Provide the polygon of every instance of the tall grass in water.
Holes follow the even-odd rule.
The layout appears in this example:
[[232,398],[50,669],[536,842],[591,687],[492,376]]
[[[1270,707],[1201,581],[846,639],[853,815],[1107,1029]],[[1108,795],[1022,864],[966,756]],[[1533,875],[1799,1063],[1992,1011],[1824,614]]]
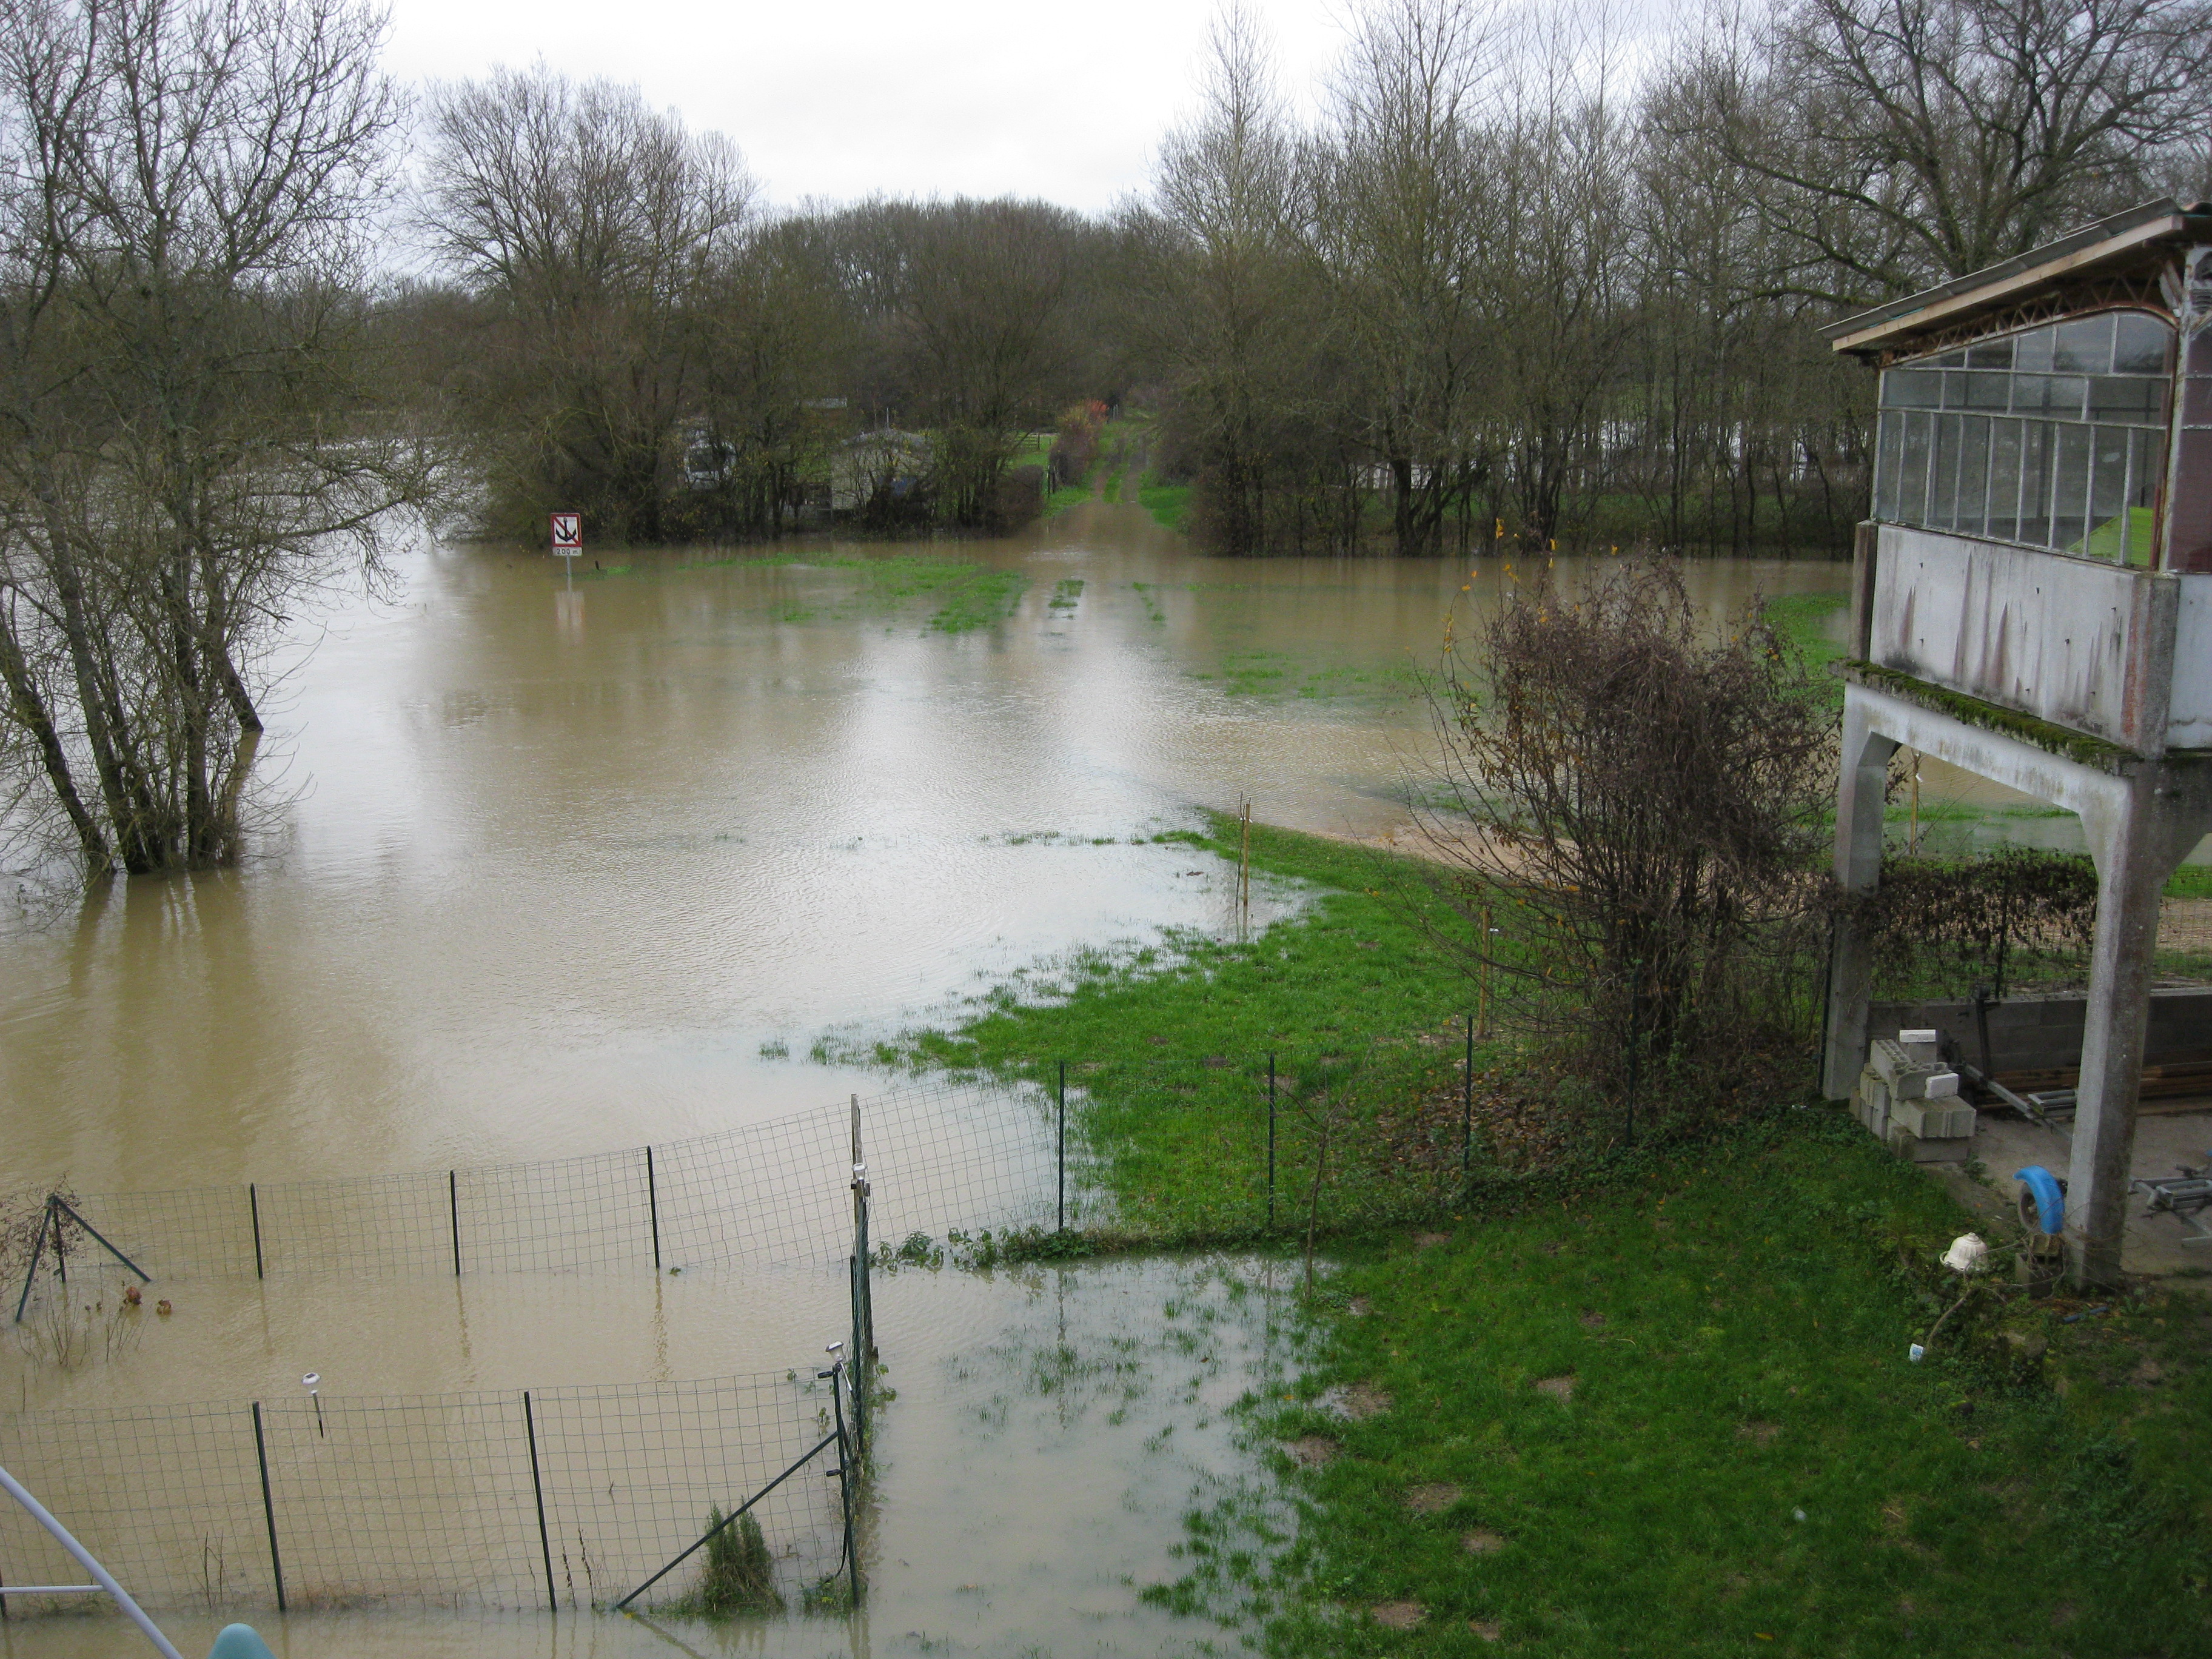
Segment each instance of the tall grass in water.
[[757,1521],[748,1512],[726,1526],[719,1508],[710,1510],[710,1534],[705,1551],[705,1563],[697,1588],[683,1610],[714,1617],[781,1613],[785,1604],[775,1586],[773,1559]]

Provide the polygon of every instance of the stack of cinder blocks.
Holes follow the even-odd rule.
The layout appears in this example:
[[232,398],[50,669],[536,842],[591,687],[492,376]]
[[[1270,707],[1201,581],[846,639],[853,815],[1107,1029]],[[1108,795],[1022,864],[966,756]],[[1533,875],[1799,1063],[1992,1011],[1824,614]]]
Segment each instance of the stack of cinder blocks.
[[1969,1157],[1975,1125],[1975,1109],[1959,1097],[1960,1077],[1940,1060],[1937,1033],[1932,1030],[1901,1030],[1897,1040],[1876,1039],[1851,1101],[1853,1113],[1869,1131],[1902,1157],[1917,1163],[1964,1161]]

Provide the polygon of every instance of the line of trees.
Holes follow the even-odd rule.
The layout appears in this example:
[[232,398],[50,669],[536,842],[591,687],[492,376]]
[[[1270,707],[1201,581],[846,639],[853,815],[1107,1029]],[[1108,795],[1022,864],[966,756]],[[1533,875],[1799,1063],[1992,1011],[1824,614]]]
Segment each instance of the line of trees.
[[[1102,221],[1018,201],[890,202],[766,213],[732,151],[617,88],[573,85],[543,70],[431,91],[420,212],[439,273],[406,314],[427,376],[477,441],[487,526],[522,536],[551,505],[582,507],[599,533],[640,539],[778,534],[827,491],[880,526],[1000,526],[1037,500],[1036,480],[1006,478],[1021,438],[1079,400],[1142,398],[1163,422],[1154,464],[1196,486],[1189,526],[1219,551],[1466,551],[1487,545],[1648,544],[1688,551],[1844,548],[1866,499],[1870,386],[1817,340],[1819,323],[2025,250],[2089,217],[2160,193],[2207,189],[2212,0],[1774,0],[1751,14],[1716,11],[1632,76],[1595,0],[1512,9],[1468,0],[1363,0],[1312,119],[1293,119],[1255,18],[1232,0],[1217,19],[1200,110],[1161,146],[1152,188]],[[854,442],[870,428],[914,431],[896,444]]]
[[1601,13],[1569,4],[1516,13],[1466,0],[1367,0],[1314,122],[1292,122],[1251,15],[1232,5],[1217,24],[1203,110],[1164,146],[1153,199],[1132,213],[1151,356],[1165,366],[1174,455],[1199,483],[1194,522],[1222,549],[1352,551],[1378,538],[1406,553],[1466,549],[1510,536],[1522,544],[1644,542],[1685,550],[1842,547],[1866,500],[1870,387],[1862,372],[1831,362],[1814,330],[1833,316],[1998,262],[2097,215],[2168,191],[2207,191],[2212,8],[2188,0],[1779,0],[1750,18],[1715,13],[1628,88]]
[[[886,530],[1004,526],[1039,504],[1027,436],[1133,400],[1157,416],[1152,465],[1194,485],[1190,526],[1217,550],[1430,553],[1511,545],[1646,544],[1684,550],[1841,547],[1866,493],[1869,386],[1821,350],[1813,326],[1842,311],[1986,264],[2128,202],[2208,191],[2212,0],[1769,0],[1750,15],[1716,14],[1632,78],[1593,0],[1510,10],[1469,0],[1358,0],[1343,57],[1308,120],[1292,118],[1255,22],[1232,1],[1218,19],[1201,108],[1162,145],[1152,188],[1103,218],[1022,200],[876,201],[770,211],[733,147],[623,88],[531,68],[405,95],[378,68],[385,21],[361,0],[0,0],[0,830],[58,837],[91,872],[204,867],[233,856],[278,629],[320,586],[374,580],[398,510],[460,511],[483,534],[536,541],[550,508],[581,510],[598,540],[771,538],[832,509]],[[390,246],[419,250],[416,275],[393,279]]]

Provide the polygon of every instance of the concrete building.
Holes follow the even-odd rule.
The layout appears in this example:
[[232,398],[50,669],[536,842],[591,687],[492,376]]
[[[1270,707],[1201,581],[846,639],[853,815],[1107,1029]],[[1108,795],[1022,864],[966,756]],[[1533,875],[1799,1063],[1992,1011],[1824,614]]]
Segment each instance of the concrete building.
[[[2074,1120],[2067,1234],[2073,1271],[2091,1285],[2117,1281],[2161,888],[2212,823],[2212,204],[2161,201],[2117,215],[2000,265],[1847,319],[1826,331],[1834,349],[1869,362],[1881,374],[1873,517],[1857,532],[1835,868],[1846,888],[1869,891],[1879,878],[1886,774],[1893,750],[1906,745],[2078,814],[2099,874],[2099,906]],[[1866,940],[1846,927],[1836,942],[1823,1085],[1832,1098],[1846,1097],[1867,1054],[1870,967]]]

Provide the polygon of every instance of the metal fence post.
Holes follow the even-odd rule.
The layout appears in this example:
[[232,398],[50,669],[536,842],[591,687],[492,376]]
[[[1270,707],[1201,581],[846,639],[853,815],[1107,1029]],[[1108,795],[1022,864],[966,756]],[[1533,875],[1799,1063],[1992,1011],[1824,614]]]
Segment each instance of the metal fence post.
[[854,1404],[854,1433],[861,1455],[865,1456],[868,1427],[868,1397],[874,1360],[870,1274],[869,1212],[870,1187],[864,1155],[860,1101],[856,1092],[851,1096],[851,1124],[852,1191],[854,1201],[854,1243],[848,1264],[852,1328],[848,1375]]
[[52,1207],[50,1200],[42,1213],[41,1224],[34,1242],[34,1247],[13,1322],[21,1324],[29,1292],[42,1257],[47,1231],[53,1219]]
[[648,1144],[645,1148],[645,1163],[653,1261],[656,1273],[660,1271],[662,1264],[657,1203],[657,1191],[653,1147]]
[[252,1403],[252,1417],[277,1609],[281,1613],[287,1611],[287,1605],[265,1445],[261,1404],[258,1401]]
[[1060,1231],[1066,1231],[1066,1061],[1063,1059],[1059,1061],[1058,1085],[1058,1119],[1057,1173],[1058,1179],[1057,1226]]
[[550,1536],[547,1526],[531,1393],[526,1389],[522,1395],[536,1512],[549,1599],[549,1610],[558,1613],[558,1599],[550,1553]]
[[257,1281],[264,1278],[262,1232],[258,1212],[256,1183],[250,1182],[248,1188]]
[[1277,1157],[1277,1075],[1275,1054],[1270,1051],[1267,1064],[1267,1227],[1272,1232],[1275,1221],[1276,1160]]
[[1463,1083],[1462,1161],[1462,1192],[1466,1188],[1471,1171],[1472,1104],[1472,1090],[1474,1049],[1474,1015],[1468,1015],[1465,1067]]
[[449,1212],[453,1270],[456,1278],[461,1276],[461,1259],[458,1212],[457,1172],[449,1169]]
[[[854,1606],[857,1609],[860,1598],[860,1580],[853,1522],[853,1488],[859,1468],[855,1445],[848,1438],[839,1372],[847,1370],[843,1364],[833,1365],[830,1375],[840,1466],[836,1474],[840,1483],[844,1534],[844,1552],[849,1575]],[[856,1419],[861,1411],[857,1392],[854,1396]]]

